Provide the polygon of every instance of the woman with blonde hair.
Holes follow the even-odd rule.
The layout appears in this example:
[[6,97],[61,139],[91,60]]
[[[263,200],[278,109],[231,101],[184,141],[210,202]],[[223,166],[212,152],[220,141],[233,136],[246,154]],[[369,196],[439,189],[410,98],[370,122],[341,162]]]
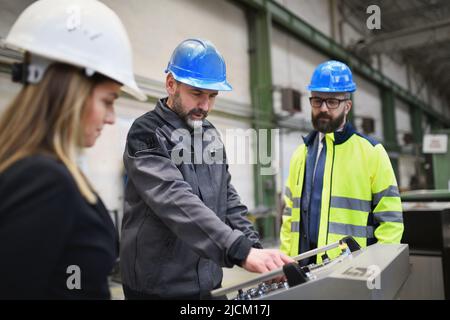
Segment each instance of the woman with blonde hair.
[[144,101],[145,96],[136,85],[132,68],[131,47],[125,29],[116,14],[97,0],[40,0],[28,7],[19,17],[8,34],[5,45],[25,51],[24,62],[13,67],[13,78],[23,83],[22,89],[10,105],[0,116],[0,299],[106,299],[110,297],[107,278],[117,257],[117,241],[114,226],[104,205],[76,164],[77,155],[81,148],[93,146],[104,125],[114,123],[114,103],[121,89]]

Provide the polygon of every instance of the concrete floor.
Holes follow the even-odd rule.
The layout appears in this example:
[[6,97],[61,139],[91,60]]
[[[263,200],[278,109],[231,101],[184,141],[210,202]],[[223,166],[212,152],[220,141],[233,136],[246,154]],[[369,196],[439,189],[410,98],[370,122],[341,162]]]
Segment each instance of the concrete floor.
[[124,295],[122,287],[122,284],[114,281],[110,281],[110,286],[111,300],[124,300]]

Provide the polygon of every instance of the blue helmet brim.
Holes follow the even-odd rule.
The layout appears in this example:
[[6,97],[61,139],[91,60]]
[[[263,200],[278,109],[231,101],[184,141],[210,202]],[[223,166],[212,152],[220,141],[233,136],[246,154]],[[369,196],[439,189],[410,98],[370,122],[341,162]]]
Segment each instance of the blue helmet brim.
[[[178,81],[196,88],[209,90],[226,91],[233,91],[232,87],[226,80],[221,82],[213,82],[196,79],[195,79],[188,77],[182,77],[178,76],[173,72],[171,72],[174,78]],[[171,71],[167,70],[166,69],[166,73]]]
[[310,91],[321,92],[349,92],[351,93],[356,91],[356,85],[347,87],[348,88],[341,88],[337,89],[326,87],[315,87],[310,85],[306,88]]

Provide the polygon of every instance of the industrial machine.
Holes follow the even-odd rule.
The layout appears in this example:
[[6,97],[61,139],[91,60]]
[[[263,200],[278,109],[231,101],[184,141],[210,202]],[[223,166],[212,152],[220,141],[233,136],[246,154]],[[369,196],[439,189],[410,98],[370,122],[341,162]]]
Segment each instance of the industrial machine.
[[402,292],[401,299],[450,299],[450,190],[420,190],[405,192],[401,193],[403,208],[404,231],[403,237],[401,242],[409,244],[410,254],[411,274]]
[[[285,265],[284,267],[262,275],[251,280],[226,288],[217,289],[211,292],[212,297],[217,297],[237,292],[232,298],[236,300],[290,300],[323,299],[395,299],[409,274],[409,255],[408,244],[375,244],[365,248],[360,248],[354,239],[348,236],[340,241],[317,249],[306,252],[294,258],[297,262]],[[322,263],[300,267],[299,261],[324,252]],[[327,257],[325,252],[337,247],[341,248],[341,254],[336,258],[331,260]],[[287,279],[278,283],[272,279],[283,278]]]

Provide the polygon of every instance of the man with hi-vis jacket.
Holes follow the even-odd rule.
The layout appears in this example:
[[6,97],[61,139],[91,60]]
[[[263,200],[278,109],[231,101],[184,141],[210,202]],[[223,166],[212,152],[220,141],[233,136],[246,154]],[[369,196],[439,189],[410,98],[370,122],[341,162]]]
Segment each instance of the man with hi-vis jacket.
[[[401,201],[395,175],[387,152],[379,142],[356,131],[346,117],[352,107],[351,93],[357,89],[353,80],[350,68],[342,62],[332,60],[320,64],[313,73],[308,89],[311,93],[310,100],[314,130],[304,138],[304,144],[300,145],[292,156],[286,187],[285,199],[286,207],[283,214],[283,220],[281,234],[281,250],[287,254],[293,256],[337,241],[346,236],[352,236],[362,248],[375,243],[399,243],[404,230]],[[314,257],[307,260],[301,260],[302,264],[321,262],[321,256]],[[329,258],[335,258],[339,253],[339,248],[327,251]]]

